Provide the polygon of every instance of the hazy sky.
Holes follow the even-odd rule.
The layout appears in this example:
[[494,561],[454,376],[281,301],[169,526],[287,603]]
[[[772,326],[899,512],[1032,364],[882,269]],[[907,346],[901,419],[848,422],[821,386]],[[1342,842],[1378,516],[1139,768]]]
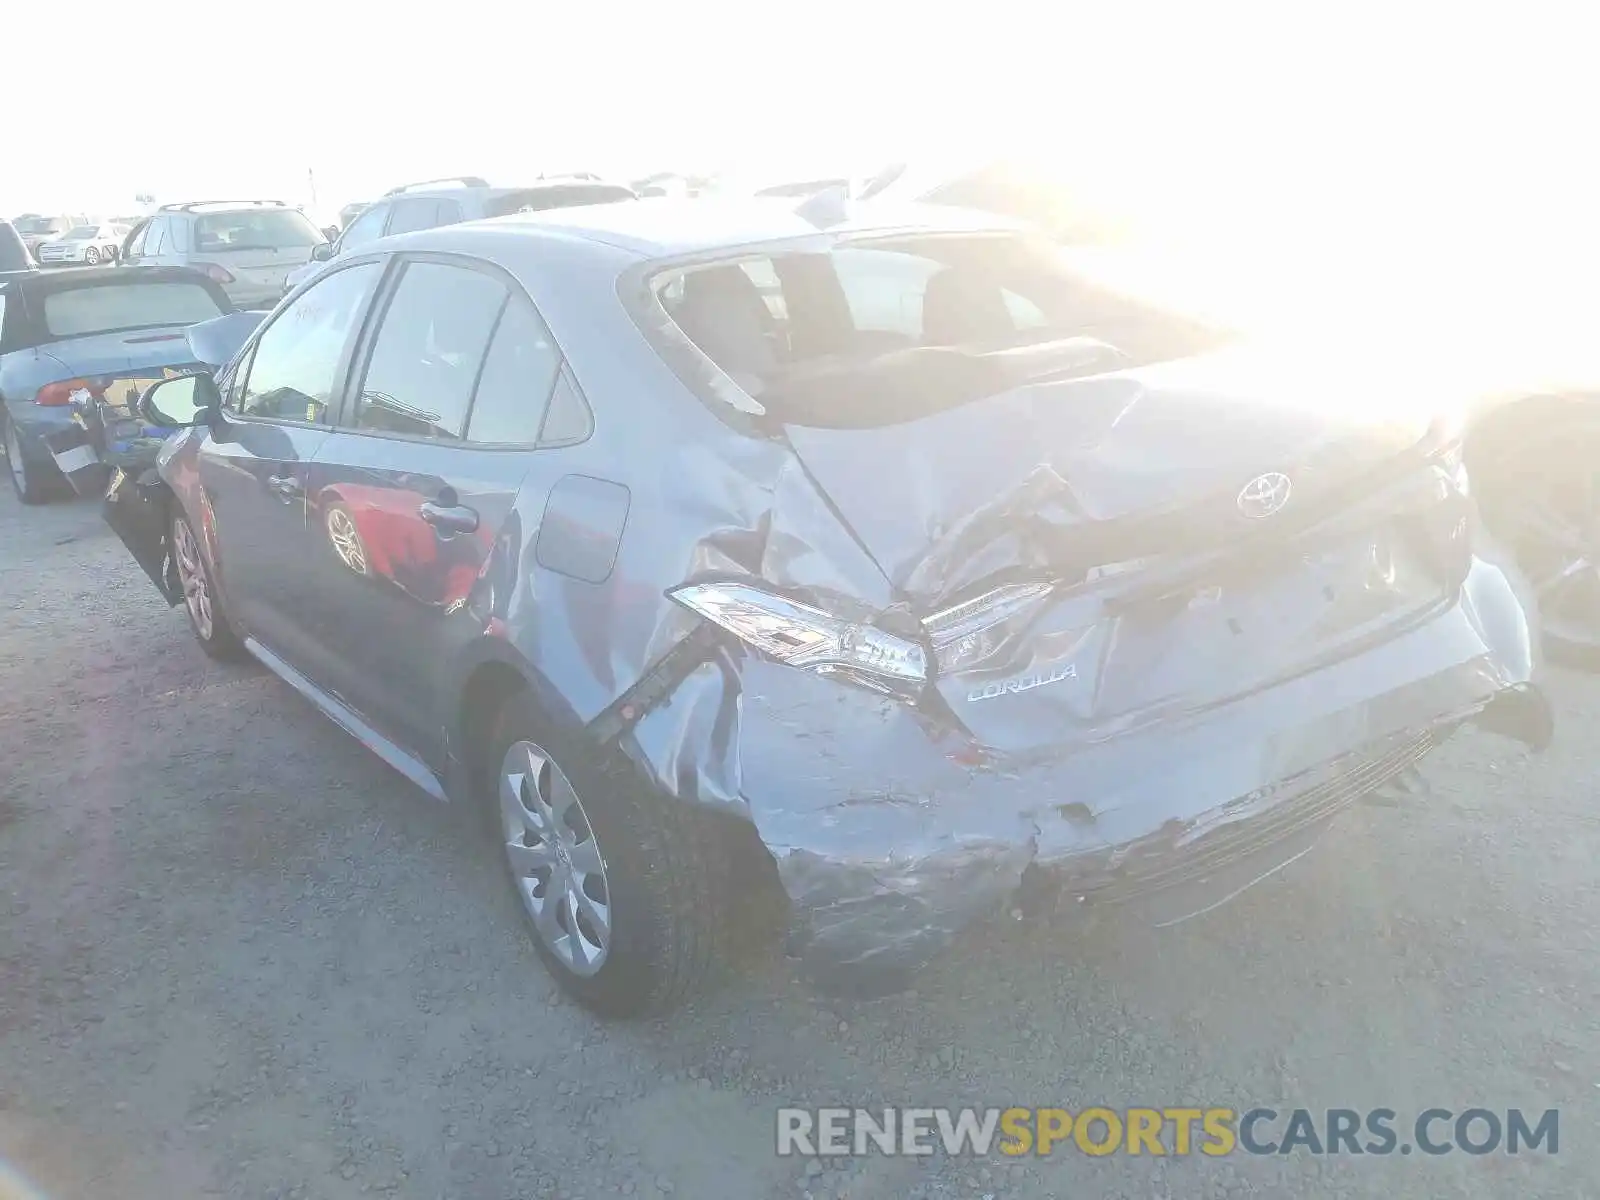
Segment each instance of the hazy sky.
[[[870,168],[888,159],[1017,151],[1057,161],[1111,195],[1178,215],[1238,213],[1241,196],[1275,212],[1284,227],[1416,210],[1471,227],[1498,213],[1590,212],[1594,114],[1589,21],[1525,3],[1494,9],[1438,4],[1311,6],[1261,3],[929,4],[833,3],[485,3],[480,0],[355,5],[345,0],[162,0],[143,6],[84,0],[70,24],[104,33],[104,54],[7,56],[8,148],[0,173],[0,213],[59,208],[128,210],[141,190],[165,199],[270,195],[307,203],[312,172],[323,212],[405,180],[467,170],[507,184],[547,171],[584,168],[627,176],[656,169],[738,168],[753,173]],[[36,5],[25,27],[32,42],[53,28]]]

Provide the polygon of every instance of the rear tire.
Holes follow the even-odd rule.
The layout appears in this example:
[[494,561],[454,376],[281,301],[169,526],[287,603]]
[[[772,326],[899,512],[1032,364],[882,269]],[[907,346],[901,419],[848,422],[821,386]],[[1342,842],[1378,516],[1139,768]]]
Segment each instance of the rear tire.
[[6,469],[14,491],[23,505],[42,505],[50,500],[53,481],[48,476],[45,468],[39,464],[29,464],[23,456],[20,431],[0,411],[0,439],[3,443]]
[[169,528],[170,547],[184,595],[184,606],[196,638],[207,655],[220,661],[236,661],[246,656],[246,651],[228,621],[220,603],[220,598],[196,536],[183,512],[174,512]]
[[536,951],[559,985],[582,1005],[603,1017],[624,1018],[670,1010],[702,990],[724,958],[726,888],[720,885],[726,862],[718,820],[650,787],[621,755],[597,751],[582,734],[557,735],[526,692],[513,695],[502,707],[481,766],[480,802],[497,844],[497,854],[523,910]]

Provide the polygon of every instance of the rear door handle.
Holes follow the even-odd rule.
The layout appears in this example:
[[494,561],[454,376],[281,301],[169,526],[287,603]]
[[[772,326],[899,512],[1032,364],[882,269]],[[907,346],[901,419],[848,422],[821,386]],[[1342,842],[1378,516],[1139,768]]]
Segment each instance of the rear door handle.
[[268,488],[283,501],[288,502],[303,496],[304,490],[304,485],[299,479],[293,476],[282,476],[275,475],[267,477]]
[[478,528],[479,520],[478,513],[469,507],[458,505],[443,505],[430,501],[420,505],[419,512],[422,520],[440,532],[449,534],[474,532]]

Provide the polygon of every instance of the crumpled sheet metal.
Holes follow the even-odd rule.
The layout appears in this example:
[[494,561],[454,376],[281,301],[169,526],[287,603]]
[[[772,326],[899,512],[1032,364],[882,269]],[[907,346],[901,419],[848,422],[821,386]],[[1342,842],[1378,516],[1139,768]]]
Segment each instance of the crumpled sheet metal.
[[[771,853],[791,904],[797,949],[821,962],[914,966],[1014,891],[1028,865],[1063,866],[1171,825],[1188,826],[1225,805],[1406,731],[1446,724],[1531,678],[1538,649],[1511,577],[1481,555],[1470,562],[1463,600],[1410,630],[1300,679],[1212,708],[1155,702],[1128,680],[1172,643],[1172,622],[1129,623],[1100,657],[1118,676],[1092,680],[1097,712],[1074,712],[1071,688],[1034,691],[1027,706],[987,716],[943,681],[916,707],[759,659],[730,640],[622,733],[620,744],[643,772],[676,798],[748,818]],[[1211,490],[1248,473],[1262,446],[1244,447],[1238,427],[1194,449],[1193,396],[1131,420],[1126,386],[1085,385],[1094,419],[1074,430],[1072,398],[1017,397],[1015,424],[963,408],[884,431],[790,429],[790,440],[733,435],[710,413],[671,433],[670,469],[634,484],[633,506],[682,517],[623,547],[617,575],[637,578],[639,591],[612,595],[602,613],[589,586],[545,586],[516,637],[586,721],[609,711],[698,626],[697,618],[660,597],[661,581],[741,573],[840,613],[892,610],[913,580],[919,605],[932,606],[1001,564],[970,549],[981,544],[1021,565],[1059,561],[1061,535],[1150,499],[1127,491],[1147,483]],[[610,386],[644,389],[661,364],[622,358]],[[1337,423],[1314,428],[1309,440],[1340,455],[1350,452],[1352,431]],[[1286,450],[1308,446],[1286,415],[1268,427]],[[1391,429],[1359,442],[1361,454],[1390,452]],[[1043,444],[1059,448],[1050,471],[998,469],[1039,464]],[[599,435],[590,446],[600,475],[613,448]],[[579,664],[566,630],[583,631]],[[963,465],[961,452],[982,446],[981,461]],[[1154,700],[1182,696],[1180,679]],[[960,475],[935,479],[937,463]],[[956,519],[981,510],[983,522]]]
[[1488,561],[1474,560],[1463,602],[1383,648],[1184,724],[1166,725],[1054,756],[1008,756],[1004,762],[972,763],[969,745],[949,728],[903,704],[747,656],[723,656],[696,671],[668,704],[647,716],[634,731],[637,754],[662,785],[683,798],[745,810],[772,854],[792,907],[796,950],[818,965],[915,968],[941,950],[964,927],[1001,907],[1015,893],[1029,864],[1071,870],[1074,861],[1168,828],[1199,830],[1206,821],[1245,819],[1283,795],[1228,809],[1228,804],[1400,735],[1469,715],[1506,688],[1528,683],[1538,652],[1507,573]]

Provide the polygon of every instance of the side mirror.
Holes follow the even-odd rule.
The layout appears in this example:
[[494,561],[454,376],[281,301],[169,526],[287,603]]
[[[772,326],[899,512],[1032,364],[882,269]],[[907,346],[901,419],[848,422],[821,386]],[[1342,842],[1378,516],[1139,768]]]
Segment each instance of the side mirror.
[[203,372],[158,381],[144,392],[137,408],[141,417],[152,424],[169,427],[185,427],[201,424],[212,424],[220,415],[220,397],[212,376]]
[[321,262],[329,261],[333,256],[333,245],[332,240],[319,244],[312,248],[310,261]]
[[337,225],[329,225],[322,229],[323,236],[327,242],[332,243],[338,238],[340,230]]

